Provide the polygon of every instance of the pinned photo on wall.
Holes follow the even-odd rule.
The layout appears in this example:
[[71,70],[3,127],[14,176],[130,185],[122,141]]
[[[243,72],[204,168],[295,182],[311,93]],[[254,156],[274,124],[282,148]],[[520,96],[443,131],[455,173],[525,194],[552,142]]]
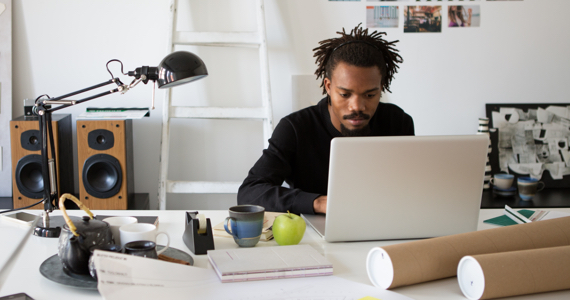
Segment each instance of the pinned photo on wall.
[[456,6],[448,6],[448,27],[480,27],[480,5],[471,5],[467,6],[461,5]]
[[[482,0],[411,0],[414,2],[448,2],[472,2],[476,1],[478,2]],[[492,0],[488,0],[486,1],[490,1]]]
[[378,27],[385,28],[397,28],[399,21],[399,6],[366,6],[366,24],[368,28]]
[[441,32],[442,14],[441,16],[442,6],[406,6],[404,9],[404,33],[415,32]]

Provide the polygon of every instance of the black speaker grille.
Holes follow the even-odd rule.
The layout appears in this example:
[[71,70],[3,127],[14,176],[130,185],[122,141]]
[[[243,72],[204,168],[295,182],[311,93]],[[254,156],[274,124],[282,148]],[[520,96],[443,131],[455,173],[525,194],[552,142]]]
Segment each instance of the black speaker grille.
[[40,155],[34,155],[29,155],[22,157],[18,162],[15,171],[16,184],[21,194],[29,198],[34,198],[39,199],[43,197],[43,193],[44,185],[42,175],[42,159]]
[[110,198],[117,194],[120,190],[123,178],[120,162],[112,156],[105,154],[99,154],[89,157],[84,163],[82,175],[83,182],[86,192],[91,195],[98,198]]

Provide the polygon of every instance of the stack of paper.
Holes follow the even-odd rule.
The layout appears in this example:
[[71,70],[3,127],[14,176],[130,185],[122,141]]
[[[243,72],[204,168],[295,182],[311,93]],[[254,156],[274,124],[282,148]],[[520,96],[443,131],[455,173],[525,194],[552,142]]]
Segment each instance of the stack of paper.
[[329,275],[333,275],[333,266],[330,262],[309,245],[295,245],[291,246],[284,246],[212,250],[208,250],[208,257],[218,276],[222,282],[228,282],[272,279]]

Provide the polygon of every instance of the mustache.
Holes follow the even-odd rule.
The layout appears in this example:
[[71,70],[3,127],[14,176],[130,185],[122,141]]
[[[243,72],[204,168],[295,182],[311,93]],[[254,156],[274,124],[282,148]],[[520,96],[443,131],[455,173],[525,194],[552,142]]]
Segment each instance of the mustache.
[[343,118],[344,120],[351,119],[361,119],[366,120],[370,119],[370,115],[366,114],[365,114],[361,111],[357,112],[355,112],[349,115],[344,115]]

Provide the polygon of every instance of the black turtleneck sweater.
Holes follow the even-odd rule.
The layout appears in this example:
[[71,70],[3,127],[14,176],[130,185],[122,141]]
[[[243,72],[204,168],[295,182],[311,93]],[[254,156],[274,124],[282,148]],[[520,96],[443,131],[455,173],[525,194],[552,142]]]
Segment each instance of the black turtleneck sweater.
[[[293,213],[314,214],[313,201],[321,195],[326,195],[327,190],[331,139],[343,136],[331,123],[326,96],[317,105],[306,108],[291,114],[283,118],[276,127],[269,141],[269,147],[263,151],[261,158],[253,166],[239,189],[237,199],[239,204],[255,204],[265,207],[266,211],[286,212],[288,210]],[[414,135],[414,127],[412,118],[396,105],[384,103],[380,103],[374,115],[370,120],[371,136],[387,136]],[[291,188],[282,187],[284,180]]]

